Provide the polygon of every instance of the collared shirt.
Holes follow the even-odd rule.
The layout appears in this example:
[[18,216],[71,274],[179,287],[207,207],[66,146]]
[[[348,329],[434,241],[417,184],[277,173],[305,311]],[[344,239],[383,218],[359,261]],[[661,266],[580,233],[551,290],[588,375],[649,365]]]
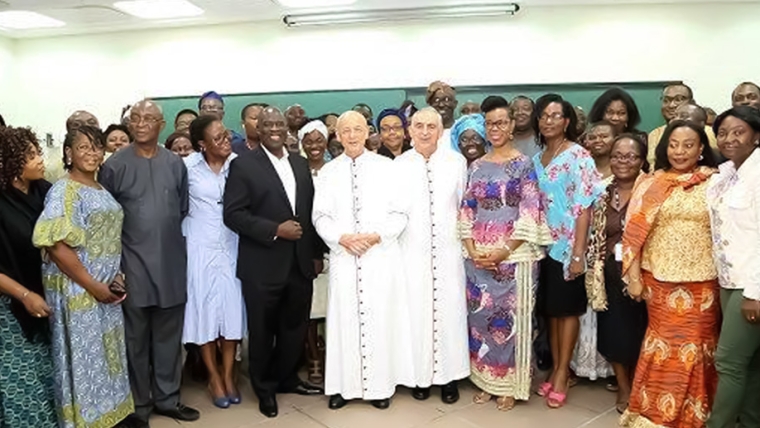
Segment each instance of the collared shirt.
[[282,158],[278,158],[262,145],[263,150],[271,162],[281,181],[294,214],[295,214],[296,200],[296,182],[292,167],[289,161],[289,153],[283,146],[283,154]]
[[749,299],[760,300],[760,266],[757,261],[757,256],[760,252],[760,153],[756,149],[737,171],[732,161],[722,164],[719,169],[719,174],[714,174],[709,183],[708,196],[713,237],[713,250],[715,263],[718,270],[721,287],[728,289],[744,289],[743,295]]

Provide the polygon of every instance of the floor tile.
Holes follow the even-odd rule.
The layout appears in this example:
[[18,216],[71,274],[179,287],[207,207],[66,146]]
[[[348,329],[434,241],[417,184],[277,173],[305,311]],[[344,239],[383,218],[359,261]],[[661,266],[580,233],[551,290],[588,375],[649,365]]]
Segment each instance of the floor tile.
[[431,422],[443,414],[431,406],[418,403],[411,396],[403,396],[393,398],[390,408],[385,410],[377,410],[367,402],[355,401],[349,402],[347,406],[339,410],[330,410],[325,406],[309,407],[303,412],[321,423],[331,428],[410,428]]
[[248,381],[240,381],[240,386],[243,403],[226,409],[219,409],[213,406],[204,384],[190,382],[182,386],[182,402],[197,408],[202,412],[200,421],[192,423],[180,423],[168,418],[156,416],[151,419],[152,428],[206,427],[211,428],[505,428],[617,428],[618,416],[614,409],[615,394],[606,391],[603,383],[584,382],[570,391],[567,406],[557,410],[548,409],[543,399],[534,395],[529,402],[519,402],[516,408],[509,412],[498,412],[495,401],[482,405],[476,405],[471,400],[477,389],[467,381],[460,382],[460,400],[452,405],[444,405],[440,399],[440,389],[434,387],[430,399],[423,401],[414,400],[408,388],[399,388],[393,399],[390,409],[383,411],[374,408],[369,403],[351,402],[343,409],[336,411],[327,408],[327,396],[301,396],[293,394],[282,394],[277,397],[280,413],[277,418],[269,419],[259,413],[258,402]]
[[[328,428],[328,427],[320,423],[307,415],[298,411],[295,411],[285,415],[281,415],[276,418],[268,419],[262,423],[241,426],[238,428]],[[216,425],[212,428],[221,428],[222,426]]]
[[472,406],[450,414],[459,417],[481,428],[499,427],[520,428],[535,428],[540,427],[563,428],[576,428],[599,414],[584,408],[574,406],[569,404],[560,409],[549,409],[542,398],[536,397],[527,402],[519,402],[515,408],[507,412],[502,412],[496,409],[495,401],[482,405]]

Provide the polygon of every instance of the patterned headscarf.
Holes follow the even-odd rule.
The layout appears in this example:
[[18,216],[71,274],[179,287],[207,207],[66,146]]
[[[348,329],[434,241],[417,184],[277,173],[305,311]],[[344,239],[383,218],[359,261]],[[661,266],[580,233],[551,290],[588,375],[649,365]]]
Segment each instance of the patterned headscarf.
[[454,96],[456,96],[456,92],[455,88],[448,84],[444,82],[440,81],[435,81],[428,86],[426,93],[426,101],[429,105],[432,99],[437,91],[442,90],[446,92],[450,92]]
[[198,108],[200,109],[203,100],[209,98],[219,100],[224,106],[224,101],[222,96],[216,92],[214,91],[208,91],[201,95],[198,102]]
[[463,116],[457,120],[451,129],[451,143],[454,150],[461,153],[459,146],[459,138],[464,132],[471,129],[483,138],[486,150],[490,150],[490,144],[486,139],[485,120],[482,114],[473,114],[471,115]]
[[407,128],[407,119],[403,111],[397,109],[389,108],[390,109],[385,109],[377,116],[376,120],[375,129],[379,132],[381,123],[384,118],[390,116],[396,116],[401,120],[403,128],[406,130]]

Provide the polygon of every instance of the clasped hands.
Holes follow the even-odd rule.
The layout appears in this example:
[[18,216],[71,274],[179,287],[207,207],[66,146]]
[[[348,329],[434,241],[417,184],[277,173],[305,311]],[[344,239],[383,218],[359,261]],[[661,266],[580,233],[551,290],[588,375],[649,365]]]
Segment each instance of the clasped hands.
[[381,239],[379,235],[375,233],[369,234],[348,234],[341,236],[339,243],[348,253],[359,258],[366,253],[371,248],[381,242]]
[[470,257],[477,268],[488,270],[497,271],[500,264],[506,260],[510,255],[512,251],[508,248],[501,249],[489,252],[475,251],[474,254],[470,253]]

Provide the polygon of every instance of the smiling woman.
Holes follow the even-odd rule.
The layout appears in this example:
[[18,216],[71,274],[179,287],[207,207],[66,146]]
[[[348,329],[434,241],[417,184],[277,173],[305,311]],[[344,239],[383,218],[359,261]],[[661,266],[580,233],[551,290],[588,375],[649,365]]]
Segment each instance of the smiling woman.
[[122,308],[118,305],[126,296],[123,277],[120,272],[123,211],[111,194],[96,182],[95,176],[101,165],[104,153],[104,137],[98,128],[83,126],[67,134],[64,144],[65,166],[70,175],[54,184],[47,197],[45,207],[34,229],[33,244],[44,251],[43,278],[47,301],[52,313],[50,317],[57,403],[62,420],[60,426],[70,428],[77,426],[114,426],[135,410],[128,377]]

